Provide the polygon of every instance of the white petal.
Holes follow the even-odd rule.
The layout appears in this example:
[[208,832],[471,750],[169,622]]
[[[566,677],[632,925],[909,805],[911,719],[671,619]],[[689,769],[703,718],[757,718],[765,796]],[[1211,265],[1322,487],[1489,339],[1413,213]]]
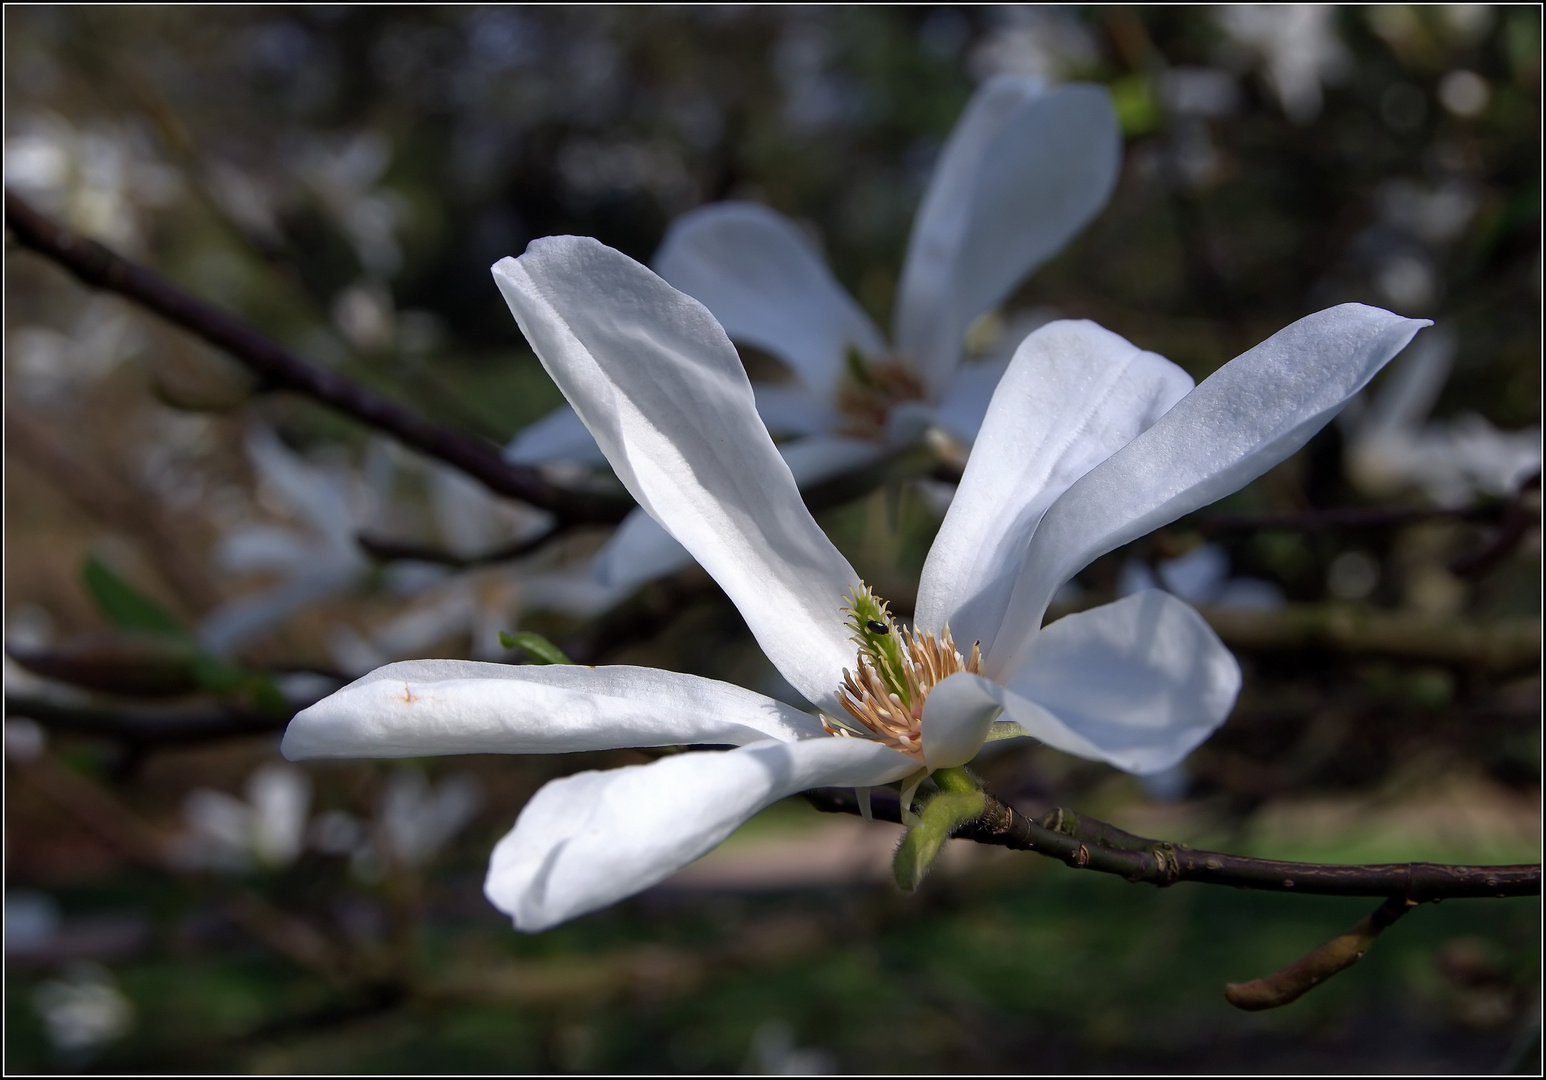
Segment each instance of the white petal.
[[1191,389],[1191,378],[1169,361],[1085,320],[1051,322],[1025,338],[998,384],[955,497],[928,556],[922,577],[916,615],[920,627],[936,634],[948,623],[956,639],[964,644],[979,641],[989,659],[1030,539],[1047,508],[1076,481],[1151,425]]
[[948,678],[936,686],[925,701],[921,724],[922,746],[925,761],[931,769],[950,768],[966,764],[976,756],[1002,710],[997,701],[974,690],[963,692],[960,683],[952,683]]
[[606,459],[590,433],[571,407],[566,403],[520,431],[504,449],[504,459],[514,464],[533,465],[554,462],[572,462],[594,465],[606,465]]
[[1060,750],[1138,773],[1157,772],[1181,760],[1223,723],[1235,701],[1241,682],[1238,664],[1201,617],[1187,605],[1163,592],[1149,591],[1056,621],[1035,636],[1026,662],[1005,688],[978,676],[958,673],[932,689],[926,708],[933,705],[936,695],[949,694],[941,706],[964,712],[975,698],[984,709],[991,700],[1031,735]]
[[603,585],[627,592],[694,563],[693,556],[657,522],[640,508],[629,513],[622,524],[597,554],[592,567],[596,581]]
[[859,579],[804,508],[796,483],[756,414],[752,391],[735,349],[707,310],[632,260],[587,237],[553,237],[535,240],[521,258],[501,260],[494,275],[522,330],[635,499],[687,549],[731,597],[767,655],[804,697],[831,713],[841,708],[834,693],[854,654],[840,608],[842,595]]
[[[643,510],[634,510],[596,556],[592,572],[601,584],[627,591],[672,573],[694,562],[691,554]],[[884,453],[884,448],[868,441],[836,436],[819,436],[789,441],[777,447],[798,485],[803,488],[877,461]]]
[[1001,75],[982,86],[952,133],[926,193],[910,241],[896,308],[895,339],[899,349],[914,360],[935,396],[942,391],[961,356],[966,330],[973,320],[1002,301],[1026,275],[1062,248],[1106,203],[1119,170],[1122,138],[1107,91],[1092,85],[1067,85],[1045,92],[1036,80]]
[[721,202],[702,207],[675,219],[653,261],[653,268],[671,285],[704,303],[733,340],[760,348],[786,361],[810,389],[830,401],[845,367],[845,353],[851,345],[868,357],[884,353],[884,342],[872,322],[835,279],[807,239],[791,221],[767,207],[747,202]]
[[658,669],[622,666],[593,668],[579,665],[512,665],[453,660],[415,660],[383,666],[296,715],[286,731],[280,750],[291,760],[325,757],[404,757],[473,753],[562,753],[630,747],[704,743],[744,744],[769,738],[787,741],[823,734],[815,717],[768,697],[722,682]]
[[849,738],[822,737],[793,743],[762,743],[726,752],[702,752],[671,756],[648,765],[579,774],[547,784],[532,799],[492,855],[484,892],[495,906],[512,916],[516,928],[533,933],[608,905],[651,886],[712,849],[752,815],[781,798],[817,786],[866,786],[890,782],[918,768],[914,760],[875,742]]
[[988,660],[986,673],[995,678],[1016,668],[1056,588],[1096,557],[1239,489],[1294,453],[1347,403],[1427,323],[1358,304],[1344,304],[1301,319],[1219,369],[1148,429],[1080,479],[1048,509],[1033,536],[999,636],[1001,646]]

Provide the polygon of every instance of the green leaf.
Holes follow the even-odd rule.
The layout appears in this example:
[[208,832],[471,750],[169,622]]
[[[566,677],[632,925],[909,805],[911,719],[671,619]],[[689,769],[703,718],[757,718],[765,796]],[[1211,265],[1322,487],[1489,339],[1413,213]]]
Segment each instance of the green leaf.
[[187,631],[178,621],[155,602],[126,582],[95,556],[89,556],[83,564],[81,572],[84,583],[99,608],[112,624],[119,629],[176,637],[188,637]]
[[570,664],[574,663],[564,652],[544,636],[530,631],[521,631],[513,634],[500,630],[499,637],[500,644],[507,649],[521,648],[538,664]]
[[241,688],[245,678],[243,672],[236,667],[207,653],[200,653],[190,661],[190,668],[199,685],[205,689],[218,694],[229,694]]

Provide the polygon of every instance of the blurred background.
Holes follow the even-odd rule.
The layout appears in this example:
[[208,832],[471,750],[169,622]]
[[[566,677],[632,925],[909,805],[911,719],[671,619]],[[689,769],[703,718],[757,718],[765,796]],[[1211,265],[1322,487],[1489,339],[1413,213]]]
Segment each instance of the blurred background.
[[[1436,320],[1365,396],[1299,454],[1234,497],[1097,561],[1060,598],[1066,611],[1156,583],[1198,604],[1242,660],[1246,686],[1231,720],[1180,768],[1146,781],[1018,743],[980,763],[991,787],[1029,813],[1066,805],[1140,833],[1247,854],[1328,861],[1536,862],[1540,856],[1540,15],[1536,7],[1395,6],[1361,8],[6,8],[5,184],[43,213],[148,265],[315,361],[456,428],[501,444],[561,402],[494,289],[487,267],[544,234],[585,233],[647,262],[674,215],[719,198],[761,201],[799,221],[859,302],[885,326],[912,218],[943,141],[977,84],[999,71],[1108,86],[1127,140],[1121,179],[1107,209],[971,335],[979,353],[1047,317],[1088,317],[1202,376],[1296,318],[1347,300]],[[588,568],[608,529],[577,529],[519,559],[482,558],[544,531],[545,518],[296,395],[266,393],[232,360],[113,296],[88,290],[8,239],[6,263],[6,1064],[11,1071],[588,1072],[1474,1071],[1539,1067],[1539,900],[1454,901],[1417,910],[1355,968],[1287,1009],[1247,1016],[1223,1002],[1222,983],[1266,975],[1366,914],[1367,901],[1131,885],[1026,855],[955,844],[916,896],[888,884],[896,829],[780,803],[703,861],[641,897],[534,938],[516,934],[480,894],[488,850],[547,778],[646,759],[641,753],[284,765],[276,737],[293,709],[386,660],[437,655],[520,661],[499,631],[539,631],[585,662],[662,665],[778,692],[774,674],[729,603],[695,567],[631,592],[599,585]],[[906,614],[942,506],[939,480],[903,476],[820,517],[860,573]],[[606,488],[608,476],[555,465],[555,478]]]

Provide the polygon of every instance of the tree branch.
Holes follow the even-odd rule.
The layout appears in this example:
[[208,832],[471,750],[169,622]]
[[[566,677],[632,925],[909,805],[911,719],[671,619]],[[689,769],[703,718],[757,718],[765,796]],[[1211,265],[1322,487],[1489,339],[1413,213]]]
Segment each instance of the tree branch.
[[297,356],[227,312],[190,295],[157,274],[53,223],[9,190],[6,194],[6,223],[19,243],[56,263],[88,286],[110,290],[138,303],[229,354],[261,377],[264,390],[294,390],[376,429],[392,435],[402,443],[466,472],[497,494],[513,498],[551,512],[564,521],[609,523],[621,520],[632,507],[631,501],[556,487],[535,470],[506,463],[494,446],[435,424],[407,408]]
[[[1116,875],[1131,881],[1163,886],[1188,881],[1258,890],[1326,895],[1399,897],[1417,902],[1454,898],[1540,895],[1541,869],[1540,865],[1467,866],[1426,863],[1358,865],[1320,864],[1263,859],[1192,849],[1184,845],[1135,836],[1107,823],[1057,808],[1038,824],[990,794],[983,814],[952,832],[953,837],[1056,858],[1075,868]],[[805,793],[806,799],[823,812],[861,814],[857,799],[850,789],[821,788]],[[900,809],[895,795],[877,789],[871,794],[874,818],[900,823]]]
[[293,706],[273,713],[248,707],[208,704],[183,706],[131,707],[88,704],[65,704],[35,697],[7,693],[4,706],[6,716],[25,716],[51,729],[83,735],[111,738],[137,746],[158,746],[194,743],[239,736],[269,734],[283,729],[298,709]]
[[1225,985],[1225,997],[1229,1003],[1245,1011],[1259,1011],[1287,1005],[1329,978],[1350,967],[1363,957],[1379,934],[1417,905],[1415,901],[1396,896],[1390,898],[1352,927],[1274,974],[1265,978]]
[[446,549],[393,540],[366,533],[356,534],[355,541],[368,555],[379,561],[415,561],[432,563],[457,568],[468,568],[512,561],[533,553],[570,530],[571,525],[560,523],[534,537],[510,543],[492,550],[473,555],[459,555]]

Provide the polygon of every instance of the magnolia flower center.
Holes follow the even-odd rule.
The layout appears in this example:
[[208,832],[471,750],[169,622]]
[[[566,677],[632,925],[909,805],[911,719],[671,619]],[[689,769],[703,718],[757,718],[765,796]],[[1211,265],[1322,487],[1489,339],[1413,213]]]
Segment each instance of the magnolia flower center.
[[896,359],[867,360],[851,347],[847,355],[847,372],[838,389],[837,406],[844,420],[842,432],[875,441],[884,439],[891,410],[899,403],[924,399],[924,385],[915,373]]
[[847,608],[858,651],[856,670],[844,669],[843,685],[837,693],[846,713],[862,727],[858,728],[824,717],[823,725],[830,734],[841,736],[868,735],[923,762],[921,725],[924,705],[930,690],[946,677],[963,671],[981,674],[980,647],[974,643],[969,658],[964,658],[955,646],[947,626],[940,637],[898,626],[889,613],[888,605],[865,586],[862,593],[854,590]]

